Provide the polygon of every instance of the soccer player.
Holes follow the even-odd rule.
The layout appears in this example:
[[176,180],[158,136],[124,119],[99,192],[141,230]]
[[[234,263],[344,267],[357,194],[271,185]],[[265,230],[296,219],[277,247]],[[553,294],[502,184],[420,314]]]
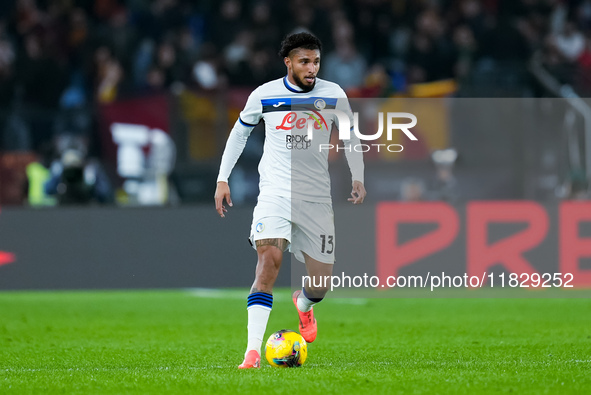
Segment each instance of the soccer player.
[[[224,201],[232,207],[228,178],[244,148],[251,131],[263,119],[265,124],[264,152],[258,167],[260,177],[258,202],[254,210],[250,239],[257,252],[258,259],[254,282],[247,300],[248,322],[248,335],[247,348],[241,369],[260,367],[260,355],[263,339],[273,302],[273,287],[281,266],[283,253],[288,249],[305,264],[308,275],[312,278],[330,276],[333,270],[335,241],[334,224],[328,167],[328,149],[321,149],[328,146],[332,125],[338,121],[334,114],[323,117],[323,109],[343,111],[353,126],[353,116],[345,93],[337,84],[317,78],[322,45],[319,39],[308,33],[296,33],[286,37],[282,43],[280,53],[287,68],[287,76],[259,86],[251,93],[230,134],[223,154],[214,198],[217,212],[223,218],[227,211]],[[314,342],[317,332],[317,326],[312,307],[323,299],[328,290],[327,286],[313,286],[320,283],[313,281],[293,294],[292,298],[298,312],[300,333],[307,342]],[[350,148],[360,140],[351,132],[352,137],[344,143],[344,150],[352,175],[352,191],[350,201],[354,204],[362,203],[366,195],[363,176],[364,168],[362,154]],[[308,121],[313,125],[312,139],[308,135]]]

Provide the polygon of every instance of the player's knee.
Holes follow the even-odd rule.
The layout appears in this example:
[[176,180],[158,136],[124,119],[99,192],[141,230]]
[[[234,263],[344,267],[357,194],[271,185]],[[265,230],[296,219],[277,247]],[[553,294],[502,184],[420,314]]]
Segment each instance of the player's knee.
[[274,272],[278,272],[281,265],[282,259],[282,252],[273,247],[266,246],[258,248],[258,257],[257,272],[267,273]]
[[279,268],[281,264],[282,258],[282,253],[273,248],[264,247],[259,251],[258,258],[259,263],[265,266]]
[[261,267],[262,271],[268,272],[271,271],[279,271],[281,264],[281,260],[275,259],[274,257],[270,256],[266,255],[268,256],[263,256],[259,258],[258,265],[259,266]]

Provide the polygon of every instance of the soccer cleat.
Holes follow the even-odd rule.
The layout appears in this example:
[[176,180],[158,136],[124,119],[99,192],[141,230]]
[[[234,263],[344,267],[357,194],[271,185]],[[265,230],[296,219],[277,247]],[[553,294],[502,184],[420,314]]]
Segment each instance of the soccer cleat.
[[316,337],[317,333],[317,323],[313,313],[313,308],[308,312],[302,312],[298,309],[297,304],[297,300],[302,291],[299,290],[294,292],[292,296],[293,302],[298,312],[299,318],[299,327],[300,333],[306,342],[310,343],[314,341]]
[[260,368],[260,353],[255,350],[250,350],[246,355],[244,360],[242,364],[238,366],[239,369]]

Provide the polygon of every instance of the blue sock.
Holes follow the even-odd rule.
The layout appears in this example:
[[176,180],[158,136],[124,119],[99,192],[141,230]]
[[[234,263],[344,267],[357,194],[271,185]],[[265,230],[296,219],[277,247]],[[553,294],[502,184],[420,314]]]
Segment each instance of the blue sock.
[[273,299],[273,295],[268,293],[260,292],[255,292],[257,293],[252,293],[248,295],[247,302],[247,308],[255,305],[259,305],[269,308],[267,309],[272,309]]
[[323,300],[323,296],[322,298],[313,298],[309,297],[309,296],[306,291],[305,288],[302,288],[303,295],[309,300],[314,303],[318,303]]

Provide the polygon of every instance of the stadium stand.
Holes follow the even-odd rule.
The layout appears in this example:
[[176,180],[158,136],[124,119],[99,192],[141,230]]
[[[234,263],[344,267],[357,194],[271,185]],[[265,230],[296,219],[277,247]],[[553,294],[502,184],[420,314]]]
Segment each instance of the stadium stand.
[[[170,125],[175,143],[188,149],[178,151],[170,186],[179,196],[159,202],[209,200],[210,194],[206,182],[211,182],[226,133],[251,88],[284,74],[284,67],[277,57],[277,46],[284,34],[304,30],[314,32],[325,44],[321,76],[339,83],[352,98],[391,97],[525,97],[556,96],[533,75],[529,67],[535,53],[541,66],[561,85],[567,84],[582,97],[591,92],[591,0],[426,0],[414,1],[358,0],[223,1],[155,0],[4,0],[0,6],[0,188],[0,204],[22,204],[27,164],[46,155],[57,162],[68,147],[56,147],[56,136],[68,135],[83,140],[82,155],[100,160],[115,187],[121,184],[109,143],[105,143],[104,113],[121,102],[142,99],[161,96],[168,97]],[[248,149],[253,159],[240,164],[245,168],[252,167],[258,152],[254,141]],[[252,181],[244,176],[243,198],[252,198]],[[513,190],[495,197],[524,197],[522,190]],[[214,111],[197,110],[209,107]]]

